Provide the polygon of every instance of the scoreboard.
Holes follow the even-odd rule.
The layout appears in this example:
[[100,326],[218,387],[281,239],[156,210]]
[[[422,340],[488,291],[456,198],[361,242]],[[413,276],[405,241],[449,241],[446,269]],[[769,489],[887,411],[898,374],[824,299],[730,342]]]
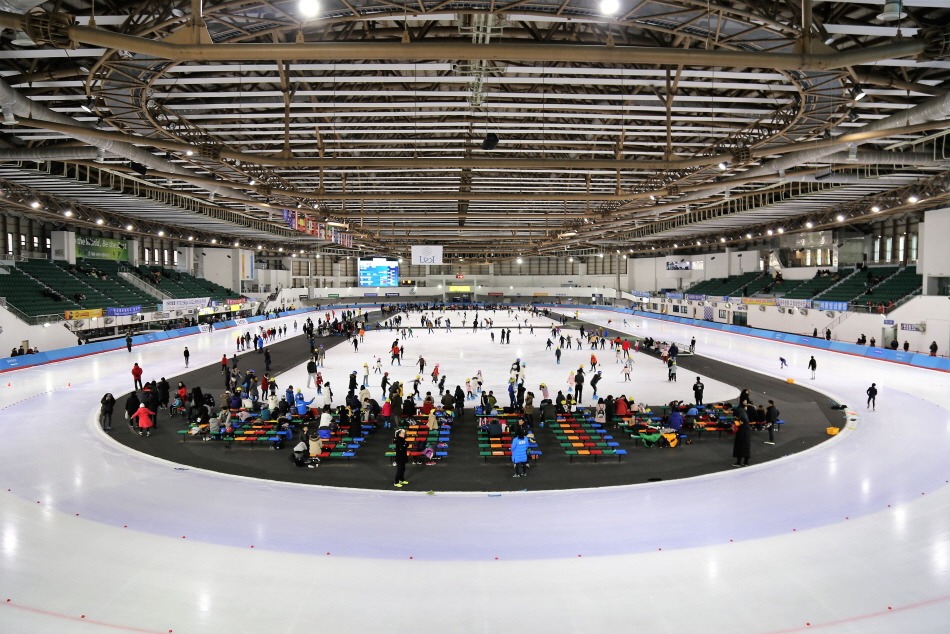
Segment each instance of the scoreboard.
[[399,263],[397,258],[373,257],[358,259],[358,278],[360,287],[399,287]]

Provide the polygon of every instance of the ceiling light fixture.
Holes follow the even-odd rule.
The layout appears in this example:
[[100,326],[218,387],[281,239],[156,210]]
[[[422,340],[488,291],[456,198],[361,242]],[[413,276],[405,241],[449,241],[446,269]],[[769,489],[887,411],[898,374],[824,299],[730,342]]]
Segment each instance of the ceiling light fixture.
[[906,199],[908,203],[912,204],[916,204],[920,200],[918,196],[915,194],[910,194]]
[[159,230],[157,233],[158,236],[160,237],[164,237],[165,233],[163,230]]
[[194,236],[188,236],[188,241],[194,241]]
[[127,224],[125,227],[126,231],[132,231],[134,230],[134,226],[131,224]]
[[81,108],[88,113],[94,113],[94,101],[92,96],[88,96],[85,101],[81,104]]
[[73,211],[68,209],[64,211],[63,214],[66,217],[72,217],[73,215]]
[[103,225],[105,221],[101,218],[100,218],[96,220],[96,225]]
[[601,0],[600,5],[600,12],[604,15],[614,15],[619,11],[620,5],[618,0]]
[[718,164],[719,171],[726,171],[728,168],[728,163],[724,161],[723,161]]
[[809,229],[813,228],[814,224],[810,221],[809,221],[805,223],[805,227]]
[[881,211],[881,207],[880,206],[875,204],[871,206],[871,211],[874,213],[878,213]]
[[866,92],[859,86],[855,86],[851,89],[850,94],[854,101],[859,101],[863,99],[867,96]]
[[883,12],[877,15],[878,19],[885,22],[901,20],[907,16],[906,12],[903,11],[902,0],[886,0]]
[[320,7],[318,0],[301,0],[298,4],[298,9],[303,17],[306,19],[312,19],[319,13]]
[[215,240],[214,237],[211,241],[211,244],[216,244],[218,242],[216,238]]
[[839,222],[843,222],[845,219],[844,215],[840,214],[839,213],[836,217],[836,220]]

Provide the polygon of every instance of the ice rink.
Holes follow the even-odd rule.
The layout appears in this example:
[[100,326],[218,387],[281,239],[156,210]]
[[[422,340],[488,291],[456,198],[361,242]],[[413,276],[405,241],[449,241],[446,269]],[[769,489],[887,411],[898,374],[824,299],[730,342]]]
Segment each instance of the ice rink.
[[[580,318],[624,332],[684,343],[696,336],[697,353],[780,378],[791,378],[854,407],[856,415],[838,436],[809,451],[752,467],[684,480],[584,490],[510,493],[439,493],[347,490],[250,479],[188,469],[129,450],[108,438],[94,422],[102,392],[124,393],[131,387],[130,366],[136,360],[155,378],[182,372],[181,347],[191,349],[191,365],[216,363],[233,349],[233,329],[5,374],[0,389],[3,441],[0,447],[0,632],[302,632],[307,631],[492,632],[504,629],[527,632],[797,632],[945,632],[950,621],[950,401],[946,374],[644,318],[624,318],[608,311],[581,310]],[[555,366],[536,317],[535,337],[512,328],[512,345],[492,344],[487,333],[459,330],[407,339],[405,359],[395,378],[412,380],[419,354],[448,374],[448,386],[480,369],[502,403],[510,363],[519,356],[526,364],[529,389],[548,382],[552,395],[565,386],[569,367],[589,363],[589,349],[574,350]],[[605,374],[600,393],[648,393],[653,402],[689,397],[691,375],[669,385],[660,363],[638,356],[632,383],[624,385],[610,348],[597,352]],[[389,347],[396,333],[370,334],[358,353],[341,345],[328,354],[327,370],[339,403],[345,393],[345,376]],[[735,397],[736,389],[706,378],[707,401]],[[873,380],[880,389],[877,412],[864,409],[864,391]],[[277,378],[281,386],[306,382],[302,368]],[[811,353],[818,361],[817,379],[810,380],[805,365]],[[791,365],[779,372],[779,355]]]

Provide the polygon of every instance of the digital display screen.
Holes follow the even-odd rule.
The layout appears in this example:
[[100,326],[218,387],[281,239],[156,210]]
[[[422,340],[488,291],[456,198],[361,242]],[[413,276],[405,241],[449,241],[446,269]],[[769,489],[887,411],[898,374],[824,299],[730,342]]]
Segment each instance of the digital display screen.
[[684,259],[677,261],[666,261],[666,270],[671,271],[688,271],[691,267],[691,262]]
[[372,257],[358,259],[358,278],[360,287],[395,287],[399,285],[399,261],[395,258]]

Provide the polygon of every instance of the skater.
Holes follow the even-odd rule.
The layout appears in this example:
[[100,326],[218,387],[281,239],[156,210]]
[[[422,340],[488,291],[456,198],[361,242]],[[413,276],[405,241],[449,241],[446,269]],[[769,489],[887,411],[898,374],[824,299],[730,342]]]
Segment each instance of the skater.
[[143,372],[142,368],[137,364],[139,363],[134,363],[131,373],[133,377],[134,381],[134,389],[139,390],[143,389],[142,379],[141,379]]
[[580,366],[574,376],[574,384],[575,388],[574,392],[577,403],[581,403],[582,401],[583,387],[585,380],[584,370]]
[[692,355],[695,351],[696,341],[695,337],[692,337],[689,346],[689,351]]
[[131,353],[132,349],[132,336],[130,332],[126,337],[125,340],[126,346],[129,353]]
[[786,359],[782,357],[780,357],[780,369],[787,367],[788,364],[787,363]]
[[770,400],[768,402],[768,407],[766,410],[766,420],[769,436],[769,440],[764,442],[765,444],[774,445],[774,432],[779,420],[780,412],[775,406],[774,401]]
[[872,385],[867,389],[866,393],[868,397],[867,403],[867,407],[872,409],[872,411],[876,411],[876,396],[878,392],[876,387],[876,383],[872,383]]
[[185,367],[188,368],[189,364],[190,353],[187,346],[184,348],[183,357],[184,357]]
[[811,379],[815,379],[817,366],[817,363],[813,355],[808,362],[808,368],[811,372]]
[[560,364],[560,362],[562,354],[561,348],[560,347],[555,350],[555,355],[557,364]]
[[395,454],[393,463],[396,468],[393,486],[399,488],[410,483],[405,479],[405,470],[408,459],[408,445],[406,439],[406,431],[403,427],[395,431],[394,444]]
[[694,396],[694,403],[697,405],[703,405],[703,399],[704,385],[699,377],[697,375],[696,380],[693,386]]
[[104,431],[112,431],[112,419],[114,407],[116,401],[112,393],[107,392],[101,399],[101,404],[99,420],[101,427]]

